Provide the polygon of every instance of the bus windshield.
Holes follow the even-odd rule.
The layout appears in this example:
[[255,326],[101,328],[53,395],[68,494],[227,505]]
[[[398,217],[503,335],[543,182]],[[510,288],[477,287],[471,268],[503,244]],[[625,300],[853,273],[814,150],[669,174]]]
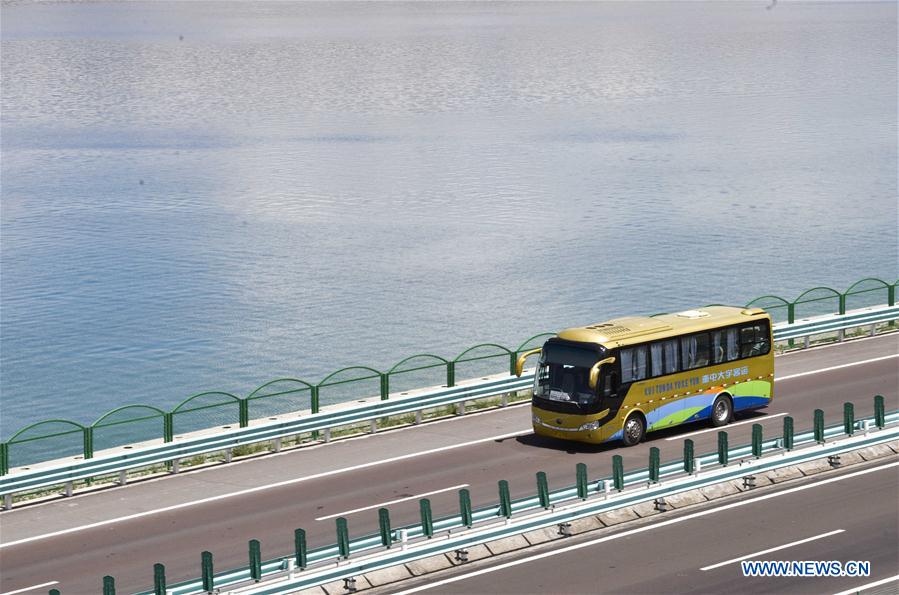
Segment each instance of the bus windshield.
[[564,403],[568,403],[583,407],[595,404],[598,400],[597,392],[589,387],[589,372],[591,367],[600,360],[602,354],[594,348],[587,349],[559,343],[547,343],[544,348],[535,379],[534,394],[535,398]]

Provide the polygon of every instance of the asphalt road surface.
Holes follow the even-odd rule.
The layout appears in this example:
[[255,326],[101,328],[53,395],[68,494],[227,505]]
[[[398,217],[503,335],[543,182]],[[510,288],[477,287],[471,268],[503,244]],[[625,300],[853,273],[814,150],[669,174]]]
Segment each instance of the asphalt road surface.
[[[894,594],[899,583],[899,473],[899,463],[894,458],[887,462],[880,461],[777,486],[674,513],[651,516],[645,522],[624,524],[620,529],[593,533],[524,550],[513,555],[485,560],[421,579],[411,580],[374,593],[508,594],[545,593],[561,594],[604,593],[836,593],[890,578],[894,579],[883,587]],[[744,577],[740,563],[744,560],[870,562],[870,576],[818,576]]]
[[[435,518],[458,513],[457,489],[468,486],[475,507],[497,502],[497,479],[509,480],[513,498],[534,495],[536,471],[546,471],[552,489],[574,484],[575,463],[586,462],[591,477],[609,474],[612,454],[623,454],[626,469],[646,466],[649,446],[660,447],[663,462],[681,458],[683,437],[693,438],[698,453],[714,451],[717,434],[705,425],[684,426],[651,434],[643,444],[633,447],[575,445],[536,438],[530,431],[530,413],[527,404],[301,449],[48,502],[0,513],[0,595],[38,585],[34,593],[57,587],[63,593],[98,593],[103,575],[114,575],[119,593],[151,587],[153,563],[165,563],[169,583],[199,577],[200,551],[212,551],[217,571],[247,565],[247,540],[260,539],[264,560],[292,553],[294,528],[303,527],[311,548],[335,543],[334,516],[346,516],[352,536],[377,531],[377,506],[388,506],[394,526],[418,522],[418,497],[430,493]],[[823,408],[828,425],[841,420],[843,402],[854,401],[858,418],[873,413],[873,394],[885,395],[888,411],[899,407],[899,334],[788,354],[776,359],[776,399],[770,408],[739,419],[728,428],[732,445],[749,442],[751,423],[762,423],[768,436],[781,433],[783,415],[794,416],[798,432],[810,428],[813,409]]]

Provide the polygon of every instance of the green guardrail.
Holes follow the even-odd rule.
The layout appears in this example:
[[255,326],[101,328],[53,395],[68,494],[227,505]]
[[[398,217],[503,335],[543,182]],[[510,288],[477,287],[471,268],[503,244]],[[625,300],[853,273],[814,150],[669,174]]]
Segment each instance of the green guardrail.
[[[44,420],[25,426],[0,445],[0,475],[5,475],[11,467],[42,462],[48,458],[30,460],[21,450],[27,445],[42,453],[53,453],[53,458],[78,453],[85,459],[93,458],[95,448],[103,449],[144,441],[161,439],[172,443],[176,434],[222,426],[248,427],[250,421],[309,408],[313,414],[320,411],[323,391],[351,385],[361,388],[352,398],[378,393],[383,401],[389,399],[392,384],[406,375],[439,369],[439,375],[430,380],[435,385],[443,382],[448,387],[455,386],[457,373],[463,364],[501,360],[504,366],[487,373],[497,373],[507,370],[513,375],[517,356],[535,346],[535,342],[556,334],[547,332],[532,336],[513,349],[494,343],[481,343],[466,349],[451,360],[428,352],[409,356],[385,371],[366,366],[349,366],[329,374],[316,384],[297,378],[281,378],[267,382],[243,397],[224,391],[205,391],[188,397],[168,411],[146,404],[125,405],[111,410],[88,425],[65,419]],[[849,310],[871,304],[858,303],[862,296],[869,302],[894,306],[899,279],[892,284],[877,278],[866,278],[852,284],[843,294],[829,287],[817,287],[803,292],[792,301],[773,295],[760,296],[747,303],[746,307],[762,307],[771,313],[776,322],[793,323],[799,317],[826,314],[844,314]]]
[[[575,484],[550,493],[543,470],[536,473],[537,494],[512,501],[508,480],[497,480],[498,500],[472,511],[469,490],[459,489],[460,512],[435,520],[429,498],[419,499],[421,522],[392,529],[387,508],[378,508],[379,533],[350,538],[347,520],[341,516],[335,520],[336,543],[309,550],[305,538],[305,530],[296,528],[295,551],[262,562],[257,539],[250,542],[250,565],[213,575],[211,555],[201,554],[201,579],[182,582],[168,587],[172,595],[227,590],[250,580],[257,581],[285,572],[288,560],[293,560],[297,569],[315,572],[336,561],[346,562],[357,555],[389,550],[400,540],[402,531],[410,538],[431,539],[440,531],[454,537],[461,530],[472,528],[474,518],[481,522],[499,518],[511,519],[518,513],[542,509],[550,510],[554,505],[575,500],[583,501],[598,493],[621,492],[628,486],[659,485],[663,478],[667,484],[684,475],[698,477],[700,466],[705,474],[717,465],[723,470],[731,462],[761,459],[768,455],[786,455],[794,450],[794,439],[808,447],[797,454],[802,461],[826,457],[813,444],[817,442],[820,417],[816,412],[813,418],[813,431],[794,436],[793,423],[785,424],[783,434],[776,432],[764,440],[760,424],[753,425],[752,444],[728,448],[727,431],[719,432],[718,450],[696,458],[691,439],[684,440],[683,460],[675,459],[661,466],[659,448],[649,449],[648,467],[635,469],[625,474],[620,455],[612,456],[612,474],[589,478],[587,464],[575,464]],[[839,444],[859,433],[878,432],[886,429],[883,399],[879,394],[875,399],[875,417],[855,420],[853,403],[845,403],[842,423],[820,430],[827,438],[826,445]],[[733,464],[730,468],[747,475],[754,475],[754,468]],[[891,412],[891,418],[895,423],[898,412]],[[792,465],[796,461],[784,459]],[[156,590],[141,595],[161,592]],[[893,439],[895,433],[885,438]]]

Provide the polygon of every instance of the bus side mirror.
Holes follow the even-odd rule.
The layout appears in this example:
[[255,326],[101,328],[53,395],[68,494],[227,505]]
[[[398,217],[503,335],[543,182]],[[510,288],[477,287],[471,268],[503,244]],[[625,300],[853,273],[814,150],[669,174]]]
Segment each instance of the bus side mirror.
[[542,348],[538,348],[536,349],[530,350],[522,354],[518,357],[516,361],[515,370],[516,376],[520,377],[522,375],[525,361],[530,356],[540,353],[542,350]]
[[595,391],[597,386],[600,369],[604,364],[611,364],[615,362],[615,357],[610,357],[599,361],[591,367],[589,374],[589,385],[590,389]]

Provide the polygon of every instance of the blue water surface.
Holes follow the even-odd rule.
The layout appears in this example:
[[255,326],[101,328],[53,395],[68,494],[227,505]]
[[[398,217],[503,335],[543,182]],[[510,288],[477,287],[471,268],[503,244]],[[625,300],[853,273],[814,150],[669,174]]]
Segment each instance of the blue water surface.
[[817,284],[843,288],[864,275],[896,280],[897,267],[897,5],[893,3],[731,3],[489,3],[77,2],[2,4],[2,208],[0,222],[0,431],[5,438],[27,423],[54,417],[89,423],[111,408],[139,401],[169,408],[196,391],[215,389],[245,395],[267,380],[288,375],[315,381],[339,367],[363,363],[383,370],[407,355],[424,351],[450,357],[478,341],[515,345],[535,333],[624,314],[668,311],[715,302],[740,303],[770,291],[789,297]]

